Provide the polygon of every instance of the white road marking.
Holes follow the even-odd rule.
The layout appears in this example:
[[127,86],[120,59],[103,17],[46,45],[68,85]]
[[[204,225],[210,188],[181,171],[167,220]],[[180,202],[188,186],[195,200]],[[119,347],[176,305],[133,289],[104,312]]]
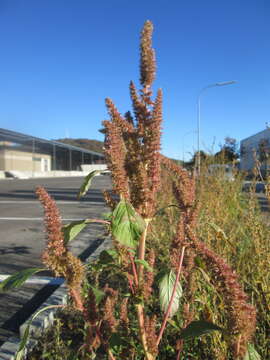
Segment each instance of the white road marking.
[[[56,203],[60,205],[64,204],[62,205],[81,204],[79,205],[86,203],[92,205],[103,205],[104,207],[105,203],[103,202],[94,202],[90,200],[88,201],[81,201],[83,202],[77,201],[62,201],[64,200],[57,201],[56,199]],[[0,205],[3,204],[17,204],[15,205],[22,204],[40,204],[38,200],[25,200],[27,201],[20,200],[16,201],[12,200],[0,200]]]

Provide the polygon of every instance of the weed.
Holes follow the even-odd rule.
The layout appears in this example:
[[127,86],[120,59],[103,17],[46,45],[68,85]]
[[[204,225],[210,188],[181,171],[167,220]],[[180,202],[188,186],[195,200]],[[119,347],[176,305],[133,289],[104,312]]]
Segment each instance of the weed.
[[[112,176],[113,193],[105,192],[105,198],[112,210],[106,220],[95,219],[72,223],[63,227],[55,203],[43,188],[37,188],[37,194],[44,207],[48,243],[43,255],[43,262],[55,275],[65,277],[71,301],[71,305],[81,316],[82,345],[78,349],[77,359],[128,359],[141,360],[198,358],[196,359],[243,359],[251,349],[256,354],[252,344],[256,323],[256,312],[243,289],[248,287],[246,281],[260,280],[262,289],[267,285],[259,273],[254,276],[254,267],[246,266],[249,255],[253,254],[252,266],[259,260],[266,240],[253,204],[241,194],[240,179],[232,183],[223,178],[210,177],[206,172],[196,179],[185,170],[160,154],[162,111],[162,93],[160,89],[153,100],[152,84],[156,73],[155,55],[152,45],[153,24],[147,20],[141,34],[140,91],[136,91],[135,83],[130,82],[130,92],[133,108],[133,117],[129,111],[123,117],[110,99],[105,99],[110,119],[103,122],[105,138],[105,153],[108,166]],[[95,263],[90,264],[87,273],[84,266],[68,249],[68,242],[77,235],[86,224],[94,221],[103,223],[110,230],[114,248],[103,252]],[[45,353],[56,359],[59,353],[65,352],[68,360],[69,352],[62,337],[58,335],[63,327],[62,322],[57,321],[54,328],[58,332],[54,342],[58,350],[45,348]],[[79,198],[85,194],[95,173],[93,171],[85,180],[79,192]],[[13,288],[12,279],[8,279],[4,288]],[[253,303],[256,295],[249,289]],[[245,226],[241,226],[242,219],[246,219]],[[118,195],[118,203],[112,195]],[[242,277],[236,275],[235,268]]]

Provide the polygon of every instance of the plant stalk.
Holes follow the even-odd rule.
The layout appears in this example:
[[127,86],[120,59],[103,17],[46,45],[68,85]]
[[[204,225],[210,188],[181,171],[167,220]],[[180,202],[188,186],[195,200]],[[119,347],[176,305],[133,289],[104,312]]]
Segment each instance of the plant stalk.
[[[151,219],[145,219],[145,223],[146,225],[140,240],[139,244],[138,255],[138,259],[140,260],[144,260],[145,256],[145,246],[147,234],[148,228],[149,222],[150,224]],[[144,265],[140,264],[138,266],[138,280],[140,281],[142,277],[143,273],[143,266]]]
[[175,283],[173,289],[169,304],[163,320],[163,322],[158,336],[157,343],[157,347],[159,344],[161,339],[167,323],[171,309],[174,298],[176,291],[182,268],[183,261],[185,250],[186,247],[184,246],[183,245],[179,261],[178,266]]
[[138,286],[138,276],[136,268],[132,254],[129,253],[129,257],[131,262],[133,275],[134,277],[135,285]]
[[85,223],[100,223],[110,225],[110,221],[105,220],[101,219],[87,219],[86,218]]
[[242,335],[240,334],[238,338],[237,344],[237,348],[236,353],[237,353],[237,357],[239,357],[240,348],[240,344]]
[[182,339],[180,347],[177,352],[177,356],[176,360],[180,360],[181,358],[181,353],[183,349],[183,341]]
[[141,343],[143,347],[145,355],[146,360],[154,360],[155,358],[148,350],[147,340],[146,335],[144,323],[144,317],[143,306],[142,304],[138,304],[136,305],[137,311],[137,316],[138,320],[140,337]]
[[74,302],[75,308],[83,313],[84,309],[82,298],[80,292],[80,291],[81,290],[72,288],[68,291],[70,291],[70,294]]
[[[137,312],[137,316],[139,328],[140,337],[141,343],[143,347],[145,355],[146,360],[154,360],[154,356],[148,351],[147,339],[145,330],[144,321],[144,309],[142,304],[137,304],[136,306]],[[148,228],[148,226],[151,220],[149,219],[145,219],[145,223],[146,225],[140,240],[139,244],[138,255],[138,259],[140,260],[144,260],[145,256],[145,246]],[[139,286],[143,275],[143,266],[142,264],[138,264],[137,278],[138,284]]]
[[114,356],[111,351],[112,350],[108,350],[109,359],[112,360],[116,360]]

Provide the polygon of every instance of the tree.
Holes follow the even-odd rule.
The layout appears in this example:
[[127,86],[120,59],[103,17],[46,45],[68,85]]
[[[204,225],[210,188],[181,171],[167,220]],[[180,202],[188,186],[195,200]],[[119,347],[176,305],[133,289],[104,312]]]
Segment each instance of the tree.
[[215,154],[215,158],[220,159],[223,161],[221,162],[230,163],[231,163],[239,159],[239,147],[237,142],[236,139],[230,137],[226,137],[224,140],[224,143],[221,147],[220,151],[219,151]]
[[[196,151],[190,161],[184,163],[184,166],[188,168],[190,168],[194,167],[197,163],[198,155],[198,151]],[[201,150],[200,151],[200,157],[201,163],[208,159],[210,155],[205,152]]]

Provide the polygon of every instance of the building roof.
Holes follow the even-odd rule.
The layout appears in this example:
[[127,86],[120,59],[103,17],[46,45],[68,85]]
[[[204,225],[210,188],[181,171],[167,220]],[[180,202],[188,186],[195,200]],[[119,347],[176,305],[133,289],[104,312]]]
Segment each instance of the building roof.
[[38,146],[45,151],[51,152],[52,147],[55,146],[55,147],[67,150],[76,151],[104,158],[104,154],[96,152],[86,149],[71,145],[52,140],[48,140],[20,133],[5,129],[0,128],[0,141],[8,141],[19,144],[31,146],[34,144]]
[[244,141],[254,138],[252,137],[257,137],[259,135],[264,135],[262,134],[266,135],[266,133],[269,137],[270,135],[270,128],[267,127],[267,128],[259,132],[248,137],[241,140],[241,142],[246,142]]

